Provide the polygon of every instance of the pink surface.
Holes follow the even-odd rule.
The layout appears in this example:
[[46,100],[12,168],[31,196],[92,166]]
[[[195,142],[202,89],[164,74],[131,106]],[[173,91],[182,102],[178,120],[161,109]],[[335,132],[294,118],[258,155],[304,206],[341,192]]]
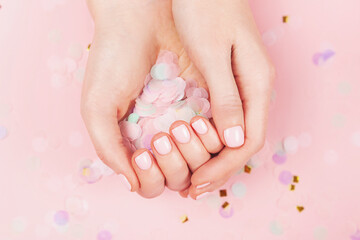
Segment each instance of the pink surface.
[[[82,78],[87,57],[86,49],[92,38],[93,26],[84,0],[2,0],[0,11],[0,186],[0,240],[31,239],[214,239],[360,239],[355,233],[360,226],[360,183],[359,179],[360,159],[360,67],[359,1],[288,1],[282,0],[270,1],[252,0],[251,4],[261,32],[278,71],[270,115],[267,143],[263,151],[251,160],[251,173],[240,173],[232,178],[226,186],[228,197],[220,197],[217,191],[199,201],[180,198],[178,194],[168,191],[158,198],[149,200],[130,193],[122,186],[117,176],[107,176],[92,184],[84,183],[79,177],[79,164],[85,159],[97,160],[79,113],[79,103]],[[293,175],[299,176],[299,183],[294,183],[295,191],[288,190]],[[282,15],[289,15],[289,23],[282,23]],[[272,155],[282,149],[283,144],[287,154]],[[189,222],[182,223],[180,216],[188,215]],[[231,205],[224,210],[220,206],[226,201]],[[304,210],[300,213],[296,206],[303,206]]]

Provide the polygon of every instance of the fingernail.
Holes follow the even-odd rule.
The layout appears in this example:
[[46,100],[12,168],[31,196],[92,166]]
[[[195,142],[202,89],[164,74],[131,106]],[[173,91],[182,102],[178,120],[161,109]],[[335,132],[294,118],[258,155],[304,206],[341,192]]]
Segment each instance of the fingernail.
[[185,125],[182,124],[171,130],[173,135],[174,135],[177,141],[181,143],[188,143],[190,140],[190,133],[188,129]]
[[201,119],[200,119],[196,121],[191,124],[193,128],[194,128],[196,132],[200,134],[204,134],[207,133],[208,129],[208,128],[205,122]]
[[239,147],[244,144],[244,134],[243,130],[241,126],[237,126],[226,129],[224,132],[224,136],[225,140],[227,146],[230,147],[234,148]]
[[145,170],[149,169],[151,167],[152,161],[150,155],[146,151],[142,153],[136,157],[135,156],[135,161],[137,165],[140,169]]
[[172,147],[170,142],[167,136],[164,136],[154,141],[154,146],[157,152],[162,155],[166,155],[166,154],[170,153]]
[[201,194],[197,196],[196,195],[196,200],[202,199],[204,197],[209,194],[209,192],[205,192]]
[[207,186],[211,183],[209,182],[202,184],[197,186],[196,189],[199,189]]
[[122,174],[118,174],[119,178],[120,176],[120,181],[124,184],[129,191],[131,191],[131,185],[126,177]]

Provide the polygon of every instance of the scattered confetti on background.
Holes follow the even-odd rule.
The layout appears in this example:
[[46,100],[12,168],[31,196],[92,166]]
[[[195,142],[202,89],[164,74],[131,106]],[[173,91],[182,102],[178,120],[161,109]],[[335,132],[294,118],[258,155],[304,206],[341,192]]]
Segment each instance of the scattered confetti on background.
[[250,160],[246,169],[242,169],[221,188],[223,192],[216,191],[197,201],[182,198],[176,193],[168,191],[158,198],[149,200],[130,193],[121,185],[118,178],[96,157],[79,113],[79,103],[82,81],[93,32],[93,25],[84,0],[41,0],[36,1],[6,0],[0,2],[0,157],[1,168],[0,189],[0,240],[38,239],[90,239],[103,240],[126,239],[276,239],[360,240],[360,183],[359,179],[360,159],[360,113],[358,106],[360,99],[360,65],[359,1],[290,1],[280,0],[272,1],[250,0],[265,45],[277,68],[277,77],[271,105],[268,135],[264,149]]

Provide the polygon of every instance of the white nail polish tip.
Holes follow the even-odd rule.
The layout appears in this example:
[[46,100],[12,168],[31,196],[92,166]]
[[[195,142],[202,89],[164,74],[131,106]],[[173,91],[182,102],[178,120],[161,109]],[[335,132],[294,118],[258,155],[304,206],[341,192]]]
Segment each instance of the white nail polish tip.
[[119,178],[120,176],[120,181],[126,186],[129,191],[131,191],[131,185],[127,179],[123,174],[118,174]]
[[207,194],[208,196],[209,192],[205,192],[201,194],[197,196],[196,195],[196,200],[198,200],[204,198]]
[[210,185],[210,182],[208,182],[197,186],[196,188],[199,189],[207,186]]

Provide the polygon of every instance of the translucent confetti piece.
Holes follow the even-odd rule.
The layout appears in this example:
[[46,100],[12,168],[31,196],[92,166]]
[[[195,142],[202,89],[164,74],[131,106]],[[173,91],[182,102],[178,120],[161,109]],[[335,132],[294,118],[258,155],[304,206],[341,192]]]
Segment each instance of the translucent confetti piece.
[[279,178],[278,178],[281,183],[285,185],[287,185],[291,184],[291,183],[293,179],[293,174],[291,172],[287,171],[283,171],[279,174]]
[[27,229],[28,223],[27,219],[25,217],[19,216],[21,217],[15,217],[11,222],[11,230],[16,233],[21,233],[25,231]]
[[141,136],[142,132],[142,131],[141,127],[137,124],[132,122],[125,121],[121,121],[119,125],[120,125],[120,129],[121,133],[124,137],[126,137],[131,141],[133,141],[137,139]]
[[66,211],[60,210],[61,211],[57,211],[54,215],[54,218],[53,219],[55,223],[56,224],[62,226],[66,225],[68,223],[69,219],[69,215]]
[[169,75],[170,69],[169,65],[164,63],[157,63],[159,64],[155,64],[151,69],[151,71],[150,73],[152,78],[155,79],[160,80],[164,80],[169,79]]
[[283,141],[283,146],[286,153],[296,153],[298,150],[298,144],[299,146],[297,138],[292,136],[288,136],[290,137],[286,137]]
[[104,230],[100,231],[97,235],[97,240],[111,240],[112,238],[112,234],[107,230]]
[[321,226],[314,228],[313,235],[315,240],[323,240],[327,239],[328,233],[327,229],[325,227]]
[[77,61],[78,61],[82,58],[83,52],[83,46],[81,44],[77,43],[74,43],[70,45],[67,52],[68,56],[76,60]]
[[185,121],[189,123],[190,122],[192,118],[196,116],[196,114],[190,107],[186,107],[186,106],[181,108],[177,110],[176,111],[176,118],[177,120],[181,120]]
[[95,161],[91,163],[91,165],[92,167],[100,170],[102,176],[109,176],[115,173],[114,172],[110,167],[109,167],[102,161],[100,159],[96,159]]
[[235,183],[231,186],[231,190],[234,196],[238,198],[243,198],[245,196],[246,192],[246,187],[244,183],[241,182],[237,182]]
[[1,140],[5,139],[8,135],[8,131],[7,130],[4,126],[0,126],[0,140]]
[[351,141],[356,147],[360,147],[360,131],[356,131],[358,132],[354,132],[351,137]]
[[269,228],[271,233],[275,235],[279,235],[278,236],[283,234],[284,232],[283,227],[281,223],[277,221],[272,221],[270,224]]
[[137,123],[139,119],[140,116],[139,115],[135,113],[131,113],[128,117],[128,122],[135,123]]
[[234,212],[234,208],[227,203],[225,207],[223,207],[225,203],[219,208],[219,214],[224,218],[231,218],[233,216]]
[[173,112],[169,112],[165,114],[154,119],[154,120],[153,124],[156,129],[161,132],[168,132],[170,127],[172,123],[176,121],[177,119],[174,114]]
[[304,207],[302,206],[298,206],[296,207],[299,212],[302,212],[304,209]]
[[273,162],[280,165],[285,163],[287,158],[285,153],[283,151],[279,151],[275,153],[272,157]]
[[351,240],[360,240],[360,231],[358,228],[357,231],[353,234],[351,236]]
[[322,52],[315,53],[313,56],[313,63],[318,66],[320,66],[322,65],[335,55],[335,52],[333,50],[329,49],[326,50]]
[[65,207],[66,211],[73,215],[78,216],[82,216],[86,214],[89,208],[88,203],[80,197],[78,196],[67,196],[65,200]]
[[186,214],[182,216],[181,215],[180,219],[182,223],[184,223],[188,221],[189,220],[187,215]]
[[226,197],[227,196],[227,192],[226,189],[223,189],[219,190],[219,193],[220,197]]
[[101,179],[102,175],[102,172],[100,168],[94,165],[93,166],[93,161],[89,159],[86,159],[81,162],[80,161],[79,171],[79,175],[81,179],[87,183],[91,184],[96,182]]

